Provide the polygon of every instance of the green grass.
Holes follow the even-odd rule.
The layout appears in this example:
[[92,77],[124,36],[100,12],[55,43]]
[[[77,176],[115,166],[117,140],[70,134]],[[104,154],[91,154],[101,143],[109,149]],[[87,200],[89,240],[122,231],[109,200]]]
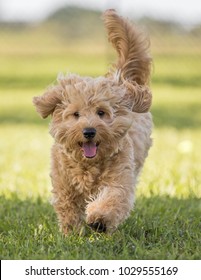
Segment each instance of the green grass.
[[[66,72],[76,72],[82,75],[99,75],[104,74],[111,59],[106,48],[87,45],[65,46],[57,44],[51,37],[47,38],[48,49],[42,38],[39,45],[35,45],[31,48],[26,41],[18,41],[18,37],[10,37],[6,34],[10,46],[6,46],[4,41],[0,46],[0,57],[1,61],[0,76],[0,93],[1,97],[0,110],[0,221],[0,259],[201,259],[201,150],[200,146],[201,132],[201,93],[200,88],[201,74],[201,63],[200,54],[186,53],[177,51],[177,55],[169,54],[155,54],[152,86],[154,97],[152,110],[155,126],[153,134],[154,143],[147,160],[138,187],[135,207],[129,219],[111,236],[93,233],[87,227],[82,236],[73,234],[66,238],[59,232],[55,213],[49,202],[51,195],[51,183],[49,178],[51,138],[48,133],[48,120],[41,120],[36,113],[32,105],[32,97],[43,93],[46,86],[54,82],[59,71]],[[32,45],[35,40],[31,37]],[[15,43],[15,50],[11,47]]]
[[200,201],[195,198],[180,200],[176,198],[162,197],[139,198],[136,204],[135,211],[123,226],[122,226],[111,236],[92,233],[88,230],[84,237],[72,235],[67,238],[63,237],[58,231],[55,214],[48,202],[38,198],[35,200],[28,198],[25,200],[19,199],[16,195],[7,199],[3,197],[0,198],[0,205],[1,212],[4,218],[0,226],[1,234],[1,258],[6,259],[200,259],[200,232],[198,227],[200,214]]

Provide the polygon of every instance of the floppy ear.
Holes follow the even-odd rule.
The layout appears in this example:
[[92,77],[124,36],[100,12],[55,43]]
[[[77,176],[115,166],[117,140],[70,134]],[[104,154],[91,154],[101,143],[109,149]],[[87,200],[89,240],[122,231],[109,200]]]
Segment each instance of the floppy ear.
[[151,91],[148,86],[145,86],[139,85],[136,83],[129,83],[128,81],[124,81],[124,85],[126,86],[127,90],[126,97],[130,104],[130,108],[132,108],[132,111],[138,113],[144,113],[148,112],[151,106],[152,102],[152,95]]
[[34,97],[33,99],[33,103],[35,106],[37,111],[43,119],[44,118],[45,118],[52,114],[58,104],[60,104],[62,99],[62,87],[59,85],[49,88],[42,96]]

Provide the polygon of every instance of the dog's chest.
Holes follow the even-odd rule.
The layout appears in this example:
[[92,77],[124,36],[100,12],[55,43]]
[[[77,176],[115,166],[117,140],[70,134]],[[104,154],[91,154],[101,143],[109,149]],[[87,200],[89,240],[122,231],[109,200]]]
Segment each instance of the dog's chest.
[[83,193],[87,195],[95,194],[98,189],[99,184],[100,172],[99,168],[98,168],[94,166],[89,168],[90,167],[87,167],[85,168],[78,165],[77,166],[67,169],[67,178],[69,185],[73,186],[74,190],[81,194]]

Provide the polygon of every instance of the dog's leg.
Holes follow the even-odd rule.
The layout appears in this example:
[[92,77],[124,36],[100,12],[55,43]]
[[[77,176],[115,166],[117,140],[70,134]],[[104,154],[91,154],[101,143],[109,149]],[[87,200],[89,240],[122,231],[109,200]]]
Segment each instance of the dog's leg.
[[115,230],[121,222],[122,223],[128,216],[133,207],[134,199],[134,191],[133,187],[124,186],[120,185],[113,185],[106,187],[102,188],[96,199],[89,203],[86,208],[86,221],[89,226],[94,230],[100,232],[111,232]]
[[78,232],[81,228],[84,217],[84,213],[83,208],[80,204],[78,205],[75,200],[71,200],[65,196],[58,199],[53,199],[53,204],[55,211],[56,211],[60,226],[62,232],[66,235],[70,233],[71,232]]
[[62,151],[58,145],[54,145],[52,149],[52,158],[51,171],[50,175],[53,189],[52,190],[53,197],[52,200],[52,204],[54,208],[58,218],[60,227],[62,232],[66,235],[72,232],[79,232],[82,226],[85,216],[84,212],[86,203],[83,197],[82,193],[76,192],[75,188],[71,186],[72,176],[71,178],[68,172],[68,164],[67,160]]

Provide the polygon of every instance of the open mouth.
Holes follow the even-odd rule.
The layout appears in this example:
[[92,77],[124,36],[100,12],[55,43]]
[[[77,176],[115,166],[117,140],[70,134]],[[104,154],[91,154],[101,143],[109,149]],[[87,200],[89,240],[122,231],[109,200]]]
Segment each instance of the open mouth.
[[97,152],[97,151],[99,144],[98,142],[96,143],[92,141],[89,141],[84,143],[80,142],[79,143],[80,147],[81,145],[81,150],[83,151],[83,155],[87,158],[94,158],[96,156]]

